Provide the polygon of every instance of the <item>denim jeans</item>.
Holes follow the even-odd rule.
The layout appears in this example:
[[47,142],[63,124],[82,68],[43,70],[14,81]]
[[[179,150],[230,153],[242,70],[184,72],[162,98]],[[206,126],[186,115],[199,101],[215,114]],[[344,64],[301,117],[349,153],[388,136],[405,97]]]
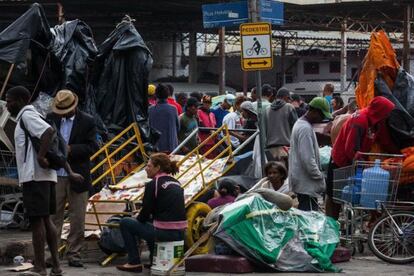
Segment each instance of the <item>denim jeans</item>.
[[153,250],[155,241],[159,241],[163,242],[170,241],[178,241],[183,240],[184,236],[184,230],[171,230],[155,229],[153,225],[149,223],[142,223],[135,218],[127,217],[121,220],[120,225],[120,229],[128,255],[128,263],[134,265],[141,264],[140,255],[138,249],[137,242],[141,239],[145,240],[150,251],[150,258],[152,263]]

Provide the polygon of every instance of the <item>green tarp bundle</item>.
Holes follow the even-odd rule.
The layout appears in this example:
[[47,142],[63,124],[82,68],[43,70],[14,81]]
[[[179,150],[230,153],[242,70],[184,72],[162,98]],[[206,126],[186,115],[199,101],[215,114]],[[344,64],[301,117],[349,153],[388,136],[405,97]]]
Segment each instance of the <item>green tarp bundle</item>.
[[276,206],[257,195],[252,195],[227,206],[221,212],[221,221],[215,236],[224,242],[235,251],[260,265],[277,270],[286,271],[326,271],[335,272],[340,271],[331,263],[330,259],[339,241],[339,223],[319,212],[306,212],[293,208],[287,211],[280,210]]

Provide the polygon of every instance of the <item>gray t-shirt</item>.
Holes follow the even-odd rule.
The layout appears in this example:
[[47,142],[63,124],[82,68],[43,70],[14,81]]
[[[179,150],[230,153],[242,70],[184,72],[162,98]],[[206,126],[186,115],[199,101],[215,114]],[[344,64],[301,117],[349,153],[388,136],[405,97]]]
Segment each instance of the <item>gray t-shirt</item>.
[[299,118],[293,127],[290,142],[289,165],[289,185],[292,191],[299,194],[304,194],[316,197],[325,190],[325,185],[324,176],[320,169],[319,148],[315,133],[310,123],[303,118]]

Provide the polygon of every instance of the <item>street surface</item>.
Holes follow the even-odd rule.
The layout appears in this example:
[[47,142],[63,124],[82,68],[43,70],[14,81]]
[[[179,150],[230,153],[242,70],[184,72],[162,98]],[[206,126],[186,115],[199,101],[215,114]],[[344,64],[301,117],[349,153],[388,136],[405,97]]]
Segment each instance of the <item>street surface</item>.
[[[343,274],[348,275],[368,275],[372,276],[377,275],[390,275],[394,276],[399,275],[414,275],[414,263],[409,265],[391,265],[383,262],[372,256],[359,256],[346,263],[337,264],[337,266],[343,269]],[[131,275],[150,275],[149,270],[145,270],[142,274],[131,273],[118,271],[113,265],[106,267],[102,267],[91,260],[87,260],[86,267],[84,268],[72,268],[67,266],[66,262],[64,262],[63,267],[66,276],[94,276],[92,275],[101,276],[105,276],[118,275],[122,276]],[[226,275],[230,274],[216,273],[185,273],[189,276],[209,275],[213,276]],[[0,271],[0,275],[9,276],[17,276],[19,273],[13,272]],[[299,275],[337,275],[333,273],[325,273],[321,274],[315,273],[302,273]],[[279,273],[276,275],[293,275],[293,273]],[[125,259],[123,258],[116,261],[116,263],[121,263]],[[259,275],[271,275],[268,273],[261,273]],[[245,275],[256,275],[258,274],[242,274]],[[5,267],[1,267],[2,270]]]
[[[414,263],[407,265],[392,265],[384,262],[373,256],[366,245],[364,254],[358,254],[349,262],[336,264],[344,270],[340,275],[367,275],[371,276],[382,275],[389,275],[393,276],[400,275],[414,275]],[[66,276],[107,276],[118,275],[122,276],[131,275],[150,275],[149,270],[145,269],[143,273],[139,274],[118,271],[114,266],[118,264],[122,264],[126,262],[126,256],[117,258],[106,267],[102,267],[98,264],[106,257],[96,246],[96,241],[91,241],[86,243],[87,249],[84,253],[85,268],[73,268],[68,266],[66,261],[62,261],[62,267]],[[16,230],[0,230],[0,248],[8,242],[13,242],[30,241],[30,232],[24,232]],[[0,276],[18,276],[20,273],[7,271],[5,266],[0,266]],[[193,276],[211,276],[230,275],[222,273],[186,273],[186,275]],[[302,273],[299,275],[338,275],[338,274],[325,273],[321,274],[315,273]],[[143,263],[148,263],[148,252],[144,252],[142,257]],[[276,275],[296,275],[293,273],[279,273]],[[253,275],[270,275],[269,273],[258,273]],[[242,274],[245,275],[252,275],[254,274]]]

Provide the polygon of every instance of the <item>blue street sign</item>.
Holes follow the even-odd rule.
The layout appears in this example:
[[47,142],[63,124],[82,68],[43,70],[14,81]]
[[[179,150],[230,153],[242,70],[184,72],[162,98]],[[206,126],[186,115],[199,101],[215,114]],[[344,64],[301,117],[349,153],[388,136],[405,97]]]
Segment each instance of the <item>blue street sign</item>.
[[284,22],[284,8],[283,3],[273,0],[260,0],[260,20],[262,21],[271,23],[273,25],[282,25]]
[[242,1],[240,2],[235,2],[215,4],[210,4],[202,5],[203,20],[203,24],[204,28],[212,28],[234,26],[238,26],[242,23],[248,22],[248,6],[247,1]]

